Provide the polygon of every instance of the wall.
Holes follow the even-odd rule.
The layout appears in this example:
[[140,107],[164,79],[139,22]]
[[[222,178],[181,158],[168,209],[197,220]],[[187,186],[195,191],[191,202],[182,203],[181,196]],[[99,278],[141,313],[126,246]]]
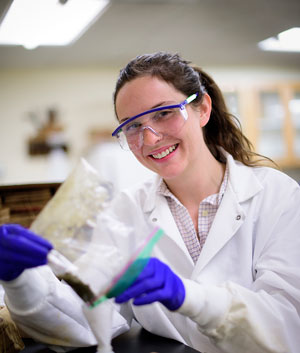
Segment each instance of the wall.
[[112,94],[115,80],[117,76],[117,70],[107,69],[103,70],[91,68],[74,70],[63,69],[57,70],[0,72],[0,139],[1,143],[0,156],[0,167],[2,171],[2,177],[0,183],[11,183],[37,181],[43,181],[49,179],[48,166],[48,157],[28,157],[26,140],[37,131],[29,118],[29,112],[35,112],[43,119],[46,111],[50,106],[58,109],[60,121],[66,127],[66,138],[70,145],[70,162],[72,166],[88,146],[88,130],[94,127],[113,127],[116,123],[114,116],[112,104]]
[[[68,168],[72,168],[81,156],[87,154],[89,145],[88,134],[93,127],[113,129],[116,125],[112,102],[112,95],[119,68],[102,68],[92,67],[73,69],[64,68],[58,69],[15,71],[0,72],[0,184],[7,184],[50,181],[61,178],[50,170],[51,164],[48,157],[28,157],[26,140],[35,133],[35,129],[29,118],[29,112],[36,112],[42,118],[49,107],[57,107],[59,114],[60,120],[66,129],[66,137],[70,145],[70,152],[68,158]],[[236,68],[232,69],[212,68],[205,68],[216,80],[221,86],[227,89],[236,85],[246,85],[250,83],[278,80],[300,80],[300,73],[287,70],[283,71],[273,70],[266,68]]]

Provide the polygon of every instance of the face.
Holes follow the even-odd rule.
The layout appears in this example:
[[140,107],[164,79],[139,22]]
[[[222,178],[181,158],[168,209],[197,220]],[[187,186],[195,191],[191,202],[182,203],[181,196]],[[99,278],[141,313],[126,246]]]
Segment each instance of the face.
[[[161,137],[159,137],[149,129],[144,129],[143,134],[143,144],[139,149],[133,151],[136,158],[146,167],[157,173],[166,180],[177,178],[184,177],[185,173],[191,172],[198,163],[201,162],[201,151],[204,145],[204,141],[202,131],[202,127],[207,123],[210,113],[210,98],[205,96],[201,104],[197,109],[190,104],[186,106],[188,118],[180,131],[173,135],[166,134]],[[133,80],[123,86],[118,93],[116,101],[116,110],[119,121],[122,122],[129,118],[154,107],[180,103],[187,98],[184,94],[175,89],[173,86],[158,78],[149,76],[145,76]]]

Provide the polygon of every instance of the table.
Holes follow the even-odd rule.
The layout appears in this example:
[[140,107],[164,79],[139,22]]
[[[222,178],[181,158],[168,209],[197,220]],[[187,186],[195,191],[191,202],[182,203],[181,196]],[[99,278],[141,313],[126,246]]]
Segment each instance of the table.
[[[152,334],[141,328],[140,326],[136,325],[129,331],[113,339],[112,344],[115,353],[150,353],[154,352],[161,353],[199,353],[199,352],[183,344],[171,339],[169,339]],[[42,344],[35,343],[31,340],[24,339],[26,347],[21,353],[52,353],[54,352]],[[71,352],[73,353],[96,353],[96,347],[88,347],[86,348],[79,348]]]

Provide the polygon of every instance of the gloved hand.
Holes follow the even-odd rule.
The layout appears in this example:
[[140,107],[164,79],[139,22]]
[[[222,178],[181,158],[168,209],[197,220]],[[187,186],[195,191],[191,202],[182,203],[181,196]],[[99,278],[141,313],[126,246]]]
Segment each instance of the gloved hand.
[[140,305],[149,304],[158,301],[165,305],[168,309],[173,311],[178,309],[183,303],[185,296],[185,289],[182,281],[166,264],[155,258],[150,258],[148,263],[133,284],[121,294],[114,299],[118,303],[122,303],[128,301],[129,299],[134,298],[133,304]]
[[54,247],[48,241],[35,234],[29,230],[19,225],[13,224],[8,224],[0,226],[0,280],[9,281],[18,277],[23,271],[25,269],[47,264],[47,253]]

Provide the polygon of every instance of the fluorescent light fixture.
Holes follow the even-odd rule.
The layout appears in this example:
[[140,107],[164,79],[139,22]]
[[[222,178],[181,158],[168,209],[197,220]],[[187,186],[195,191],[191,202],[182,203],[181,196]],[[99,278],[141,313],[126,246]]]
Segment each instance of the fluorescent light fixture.
[[39,46],[63,46],[68,45],[76,40],[97,20],[109,3],[109,0],[14,0],[0,26],[0,45],[22,45],[28,49],[33,49]]
[[262,50],[271,51],[279,51],[296,52],[300,52],[300,27],[295,27],[280,33],[275,37],[272,37],[262,41],[258,43],[258,45]]

